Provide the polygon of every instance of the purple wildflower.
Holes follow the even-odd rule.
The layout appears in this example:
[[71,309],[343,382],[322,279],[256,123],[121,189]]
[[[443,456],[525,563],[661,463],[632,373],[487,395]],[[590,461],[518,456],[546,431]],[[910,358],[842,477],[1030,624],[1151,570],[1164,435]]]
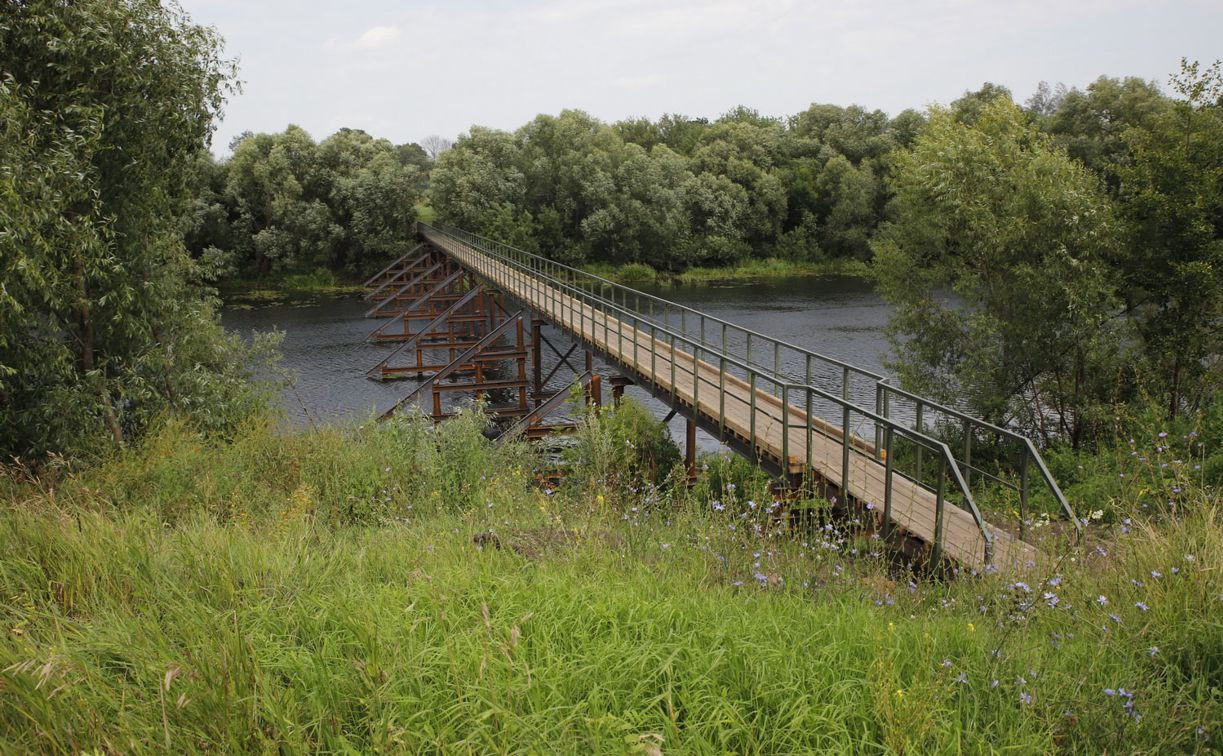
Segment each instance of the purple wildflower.
[[1149,607],[1144,602],[1138,601],[1140,602],[1136,602],[1135,606],[1144,612],[1148,611]]

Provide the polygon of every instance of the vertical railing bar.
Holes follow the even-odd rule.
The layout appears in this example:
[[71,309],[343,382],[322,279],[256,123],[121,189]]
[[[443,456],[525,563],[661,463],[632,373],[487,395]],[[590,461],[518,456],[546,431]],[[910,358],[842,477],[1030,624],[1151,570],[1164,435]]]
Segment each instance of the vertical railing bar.
[[883,528],[883,537],[888,539],[891,535],[894,461],[893,449],[894,433],[892,426],[888,425],[885,434],[884,445],[885,484],[884,497]]
[[848,507],[849,484],[850,424],[851,420],[850,413],[850,407],[849,403],[844,403],[842,414],[842,463],[840,487],[841,505]]
[[940,457],[939,474],[937,484],[934,544],[934,557],[932,562],[937,566],[943,551],[943,516],[945,500],[945,480],[947,468],[947,456],[945,451]]

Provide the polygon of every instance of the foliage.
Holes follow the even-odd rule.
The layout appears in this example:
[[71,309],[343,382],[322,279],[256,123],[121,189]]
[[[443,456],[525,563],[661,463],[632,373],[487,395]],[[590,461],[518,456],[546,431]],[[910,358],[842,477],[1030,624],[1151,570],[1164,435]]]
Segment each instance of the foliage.
[[541,115],[512,134],[475,127],[438,160],[430,176],[430,196],[440,220],[509,242],[571,264],[647,264],[662,271],[677,272],[692,266],[732,266],[753,258],[780,255],[792,260],[867,258],[868,241],[883,212],[885,158],[896,144],[908,144],[922,127],[922,116],[908,110],[893,121],[880,111],[817,105],[785,122],[740,107],[714,122],[668,114],[655,123],[641,118],[607,125],[580,111],[566,110],[556,117]]
[[1131,230],[1128,246],[1115,262],[1122,280],[1121,292],[1141,334],[1152,389],[1165,397],[1169,415],[1196,408],[1223,386],[1223,194],[1223,75],[1218,62],[1207,68],[1183,61],[1181,73],[1173,78],[1173,87],[1182,98],[1152,118],[1147,128],[1130,128],[1123,137],[1133,156],[1132,164],[1121,168],[1123,212]]
[[178,219],[187,213],[188,186],[234,72],[214,32],[191,24],[177,7],[144,0],[129,2],[91,1],[67,4],[41,1],[8,4],[0,24],[0,396],[0,456],[41,458],[50,453],[87,454],[136,436],[157,415],[171,408],[192,413],[203,427],[224,429],[259,401],[246,386],[248,353],[239,340],[222,334],[212,306],[195,284],[207,275],[185,255]]
[[681,459],[679,448],[671,438],[667,426],[656,421],[648,409],[630,398],[623,398],[617,407],[591,408],[585,412],[575,444],[566,450],[567,467],[572,471],[571,480],[577,486],[603,485],[630,490],[662,484]]
[[10,468],[0,480],[0,685],[0,739],[17,751],[377,750],[798,752],[871,750],[903,752],[992,751],[1000,742],[1023,752],[1210,752],[1223,746],[1223,639],[1217,617],[1223,588],[1223,525],[1217,495],[1193,487],[1179,516],[1160,522],[1127,511],[1093,524],[1087,544],[1024,575],[989,574],[938,582],[889,568],[889,556],[852,521],[794,533],[748,465],[712,458],[695,489],[536,488],[533,457],[516,445],[500,448],[479,436],[478,422],[441,425],[405,420],[282,436],[258,424],[225,444],[173,423],[112,461],[81,474],[35,478]]
[[209,158],[199,168],[202,178],[187,231],[192,253],[201,258],[210,249],[227,258],[229,275],[266,276],[271,273],[299,273],[321,268],[337,271],[362,271],[404,254],[412,243],[412,228],[416,218],[414,204],[423,191],[428,160],[417,145],[395,145],[355,129],[343,129],[317,144],[301,127],[289,126],[282,134],[248,134],[235,143],[232,157],[218,165]]
[[[1112,394],[1120,341],[1113,273],[1106,261],[1119,236],[1114,212],[1097,179],[1026,122],[1024,114],[1007,99],[997,99],[977,111],[968,126],[954,111],[934,110],[924,134],[896,159],[894,220],[875,243],[876,271],[881,291],[899,307],[892,323],[897,369],[905,383],[949,402],[962,396],[973,411],[998,424],[1012,423],[1047,440],[1060,436],[1077,444],[1098,420]],[[955,298],[942,293],[949,286]]]

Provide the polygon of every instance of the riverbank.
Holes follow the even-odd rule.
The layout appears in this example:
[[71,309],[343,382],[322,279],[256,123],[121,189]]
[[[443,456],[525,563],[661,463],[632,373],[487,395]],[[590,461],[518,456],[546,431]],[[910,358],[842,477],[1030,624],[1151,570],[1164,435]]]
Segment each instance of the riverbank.
[[693,267],[681,272],[659,271],[646,264],[632,263],[620,265],[593,264],[581,266],[585,271],[622,284],[682,285],[761,281],[780,281],[784,279],[839,276],[870,279],[871,273],[868,263],[856,260],[835,260],[819,262],[797,262],[774,258],[750,260],[735,266],[719,267]]
[[251,279],[228,279],[217,284],[218,294],[227,306],[247,306],[276,303],[290,300],[331,297],[363,293],[362,281],[349,278],[341,278],[327,269],[319,269],[309,273],[279,274]]
[[574,475],[555,491],[535,482],[536,452],[520,445],[495,446],[480,434],[482,422],[470,414],[434,430],[413,420],[283,435],[257,424],[228,441],[205,440],[175,423],[86,473],[31,479],[10,468],[0,479],[0,688],[0,740],[19,750],[420,750],[641,752],[990,751],[1002,743],[1018,751],[1208,751],[1220,748],[1223,578],[1223,523],[1218,496],[1193,488],[1177,519],[1111,512],[1086,544],[1032,575],[989,574],[941,582],[894,569],[867,532],[846,522],[812,534],[777,527],[765,479],[745,464],[708,458],[695,487],[642,484],[606,426],[589,426],[580,434]]

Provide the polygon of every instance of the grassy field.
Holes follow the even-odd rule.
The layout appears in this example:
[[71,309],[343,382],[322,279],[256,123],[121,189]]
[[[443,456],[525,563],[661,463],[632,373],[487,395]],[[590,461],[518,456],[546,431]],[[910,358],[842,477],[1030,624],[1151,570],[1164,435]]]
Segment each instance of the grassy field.
[[1223,518],[1218,495],[1193,487],[1176,516],[1148,516],[1118,487],[1109,513],[1084,545],[1026,574],[927,579],[894,567],[879,544],[851,521],[795,532],[778,519],[764,479],[741,463],[710,457],[695,487],[667,485],[655,444],[625,445],[626,423],[613,416],[589,420],[569,458],[575,472],[555,491],[536,481],[537,453],[521,445],[493,446],[481,436],[482,418],[470,412],[434,431],[415,421],[279,435],[262,423],[227,441],[204,439],[174,421],[137,448],[81,473],[48,470],[36,478],[10,467],[0,481],[0,729],[4,751],[373,751],[666,753],[671,752],[1218,752],[1223,741]]

